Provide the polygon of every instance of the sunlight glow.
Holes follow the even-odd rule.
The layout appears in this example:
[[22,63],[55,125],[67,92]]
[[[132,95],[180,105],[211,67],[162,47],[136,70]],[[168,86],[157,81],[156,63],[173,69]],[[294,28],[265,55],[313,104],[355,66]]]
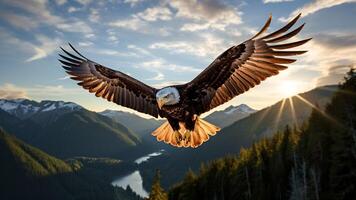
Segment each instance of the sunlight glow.
[[278,111],[278,113],[275,119],[275,128],[278,128],[278,125],[280,121],[282,114],[283,110],[284,112],[284,107],[286,100],[287,99],[283,99],[280,107]]
[[286,81],[282,83],[279,87],[279,89],[278,87],[280,93],[284,95],[282,96],[288,97],[292,96],[298,93],[298,87],[299,89],[298,84],[299,86],[298,82],[294,81]]
[[296,97],[303,101],[305,103],[309,106],[314,109],[321,114],[326,118],[335,123],[342,126],[342,124],[340,123],[335,119],[324,112],[323,110],[316,106],[312,103],[306,99],[299,95],[296,95]]
[[296,115],[293,101],[293,96],[292,98],[288,98],[288,100],[290,105],[293,121],[294,125],[297,130],[299,130],[299,126]]

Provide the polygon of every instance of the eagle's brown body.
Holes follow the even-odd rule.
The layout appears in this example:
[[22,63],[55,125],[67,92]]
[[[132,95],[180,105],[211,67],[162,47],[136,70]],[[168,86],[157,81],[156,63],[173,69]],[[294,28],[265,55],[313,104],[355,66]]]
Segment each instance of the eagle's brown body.
[[[285,64],[293,63],[296,59],[284,58],[287,56],[294,56],[307,52],[305,51],[289,51],[284,49],[296,47],[306,43],[309,39],[289,43],[279,44],[279,43],[291,38],[300,32],[304,25],[302,25],[292,31],[288,32],[291,27],[296,23],[300,16],[299,15],[281,29],[263,36],[271,21],[271,16],[259,33],[250,39],[238,45],[229,48],[219,56],[202,72],[194,79],[186,84],[169,86],[179,93],[179,98],[170,103],[167,99],[170,94],[161,97],[157,94],[164,89],[159,90],[149,86],[121,72],[110,69],[88,59],[83,56],[70,45],[78,55],[74,55],[62,49],[68,56],[59,55],[65,60],[60,60],[69,75],[75,80],[80,81],[78,84],[96,95],[123,106],[157,117],[167,118],[168,121],[152,133],[159,140],[180,147],[197,147],[209,139],[209,136],[215,135],[219,128],[199,118],[200,115],[230,100],[236,96],[245,92],[267,78],[274,75],[287,68]],[[159,105],[163,100],[167,100],[167,104]]]

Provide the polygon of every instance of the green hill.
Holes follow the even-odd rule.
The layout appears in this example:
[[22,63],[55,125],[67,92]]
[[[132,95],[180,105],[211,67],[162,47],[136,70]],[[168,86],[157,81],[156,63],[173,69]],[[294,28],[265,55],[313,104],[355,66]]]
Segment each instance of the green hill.
[[135,195],[119,188],[112,187],[109,183],[102,181],[100,177],[93,174],[89,174],[82,170],[85,166],[80,166],[75,168],[63,161],[47,154],[40,150],[30,146],[0,130],[0,199],[5,200],[30,199],[35,199],[39,200],[44,199],[58,200],[75,199],[105,199],[109,200],[120,199],[117,197],[128,197],[125,199],[137,199]]
[[317,108],[313,109],[307,124],[299,130],[286,127],[283,133],[277,133],[271,138],[261,140],[250,148],[241,150],[239,156],[232,156],[213,161],[201,166],[198,176],[190,171],[182,181],[171,189],[169,193],[169,199],[174,200],[200,199],[204,200],[227,199],[354,199],[356,195],[356,139],[356,109],[355,105],[356,99],[356,73],[351,73],[349,79],[340,88],[333,98],[330,104],[326,106],[325,112]]
[[44,127],[43,132],[40,136],[31,142],[31,143],[47,152],[60,157],[65,158],[77,156],[104,157],[117,157],[121,154],[125,154],[126,151],[134,147],[140,143],[140,141],[138,137],[124,126],[110,119],[95,113],[83,110],[65,114],[60,117],[54,122]]
[[46,112],[37,114],[30,118],[22,120],[1,110],[0,111],[0,126],[17,137],[32,145],[33,145],[51,154],[61,158],[68,158],[78,156],[101,157],[117,157],[121,158],[127,156],[127,152],[141,144],[141,141],[136,134],[129,130],[125,126],[106,117],[96,113],[83,109],[58,115],[60,114],[50,113],[57,111]]

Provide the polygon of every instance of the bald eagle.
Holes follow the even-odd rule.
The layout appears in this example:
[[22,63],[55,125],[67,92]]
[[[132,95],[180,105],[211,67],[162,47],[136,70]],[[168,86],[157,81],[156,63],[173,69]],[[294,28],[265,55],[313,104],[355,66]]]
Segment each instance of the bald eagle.
[[267,78],[274,75],[287,68],[284,64],[290,64],[297,60],[284,57],[299,55],[307,51],[296,51],[284,50],[302,45],[312,38],[299,41],[281,44],[281,42],[291,38],[300,32],[304,24],[293,30],[288,32],[300,17],[300,13],[282,28],[269,34],[264,34],[271,23],[272,17],[270,16],[260,31],[250,39],[238,45],[232,46],[216,58],[207,68],[191,81],[185,84],[174,85],[158,89],[149,86],[123,73],[104,66],[87,58],[80,53],[70,44],[69,45],[75,53],[71,53],[61,48],[66,55],[60,55],[63,67],[73,80],[79,81],[78,85],[99,97],[106,99],[119,105],[133,109],[139,112],[148,114],[156,118],[161,117],[168,120],[151,134],[158,140],[179,147],[189,147],[196,148],[218,132],[220,128],[200,118],[201,114],[227,102],[236,96],[245,92]]

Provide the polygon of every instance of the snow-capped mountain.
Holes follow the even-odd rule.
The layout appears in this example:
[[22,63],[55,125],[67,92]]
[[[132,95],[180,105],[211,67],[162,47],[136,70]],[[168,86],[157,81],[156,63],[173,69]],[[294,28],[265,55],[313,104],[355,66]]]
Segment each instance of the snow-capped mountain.
[[36,114],[41,113],[52,111],[61,111],[62,113],[79,110],[84,108],[76,104],[71,102],[55,101],[51,101],[47,100],[39,102],[34,101],[26,99],[0,99],[0,108],[8,113],[21,119],[25,119],[30,117]]
[[257,110],[252,109],[252,108],[245,104],[240,104],[239,106],[233,107],[235,106],[230,106],[223,111],[226,114],[230,115],[238,112],[239,113],[243,113],[250,114],[256,111]]
[[242,104],[238,106],[230,106],[224,110],[220,111],[216,111],[207,116],[205,119],[221,127],[222,128],[232,124],[233,123],[239,120],[248,116],[257,111],[245,104]]

